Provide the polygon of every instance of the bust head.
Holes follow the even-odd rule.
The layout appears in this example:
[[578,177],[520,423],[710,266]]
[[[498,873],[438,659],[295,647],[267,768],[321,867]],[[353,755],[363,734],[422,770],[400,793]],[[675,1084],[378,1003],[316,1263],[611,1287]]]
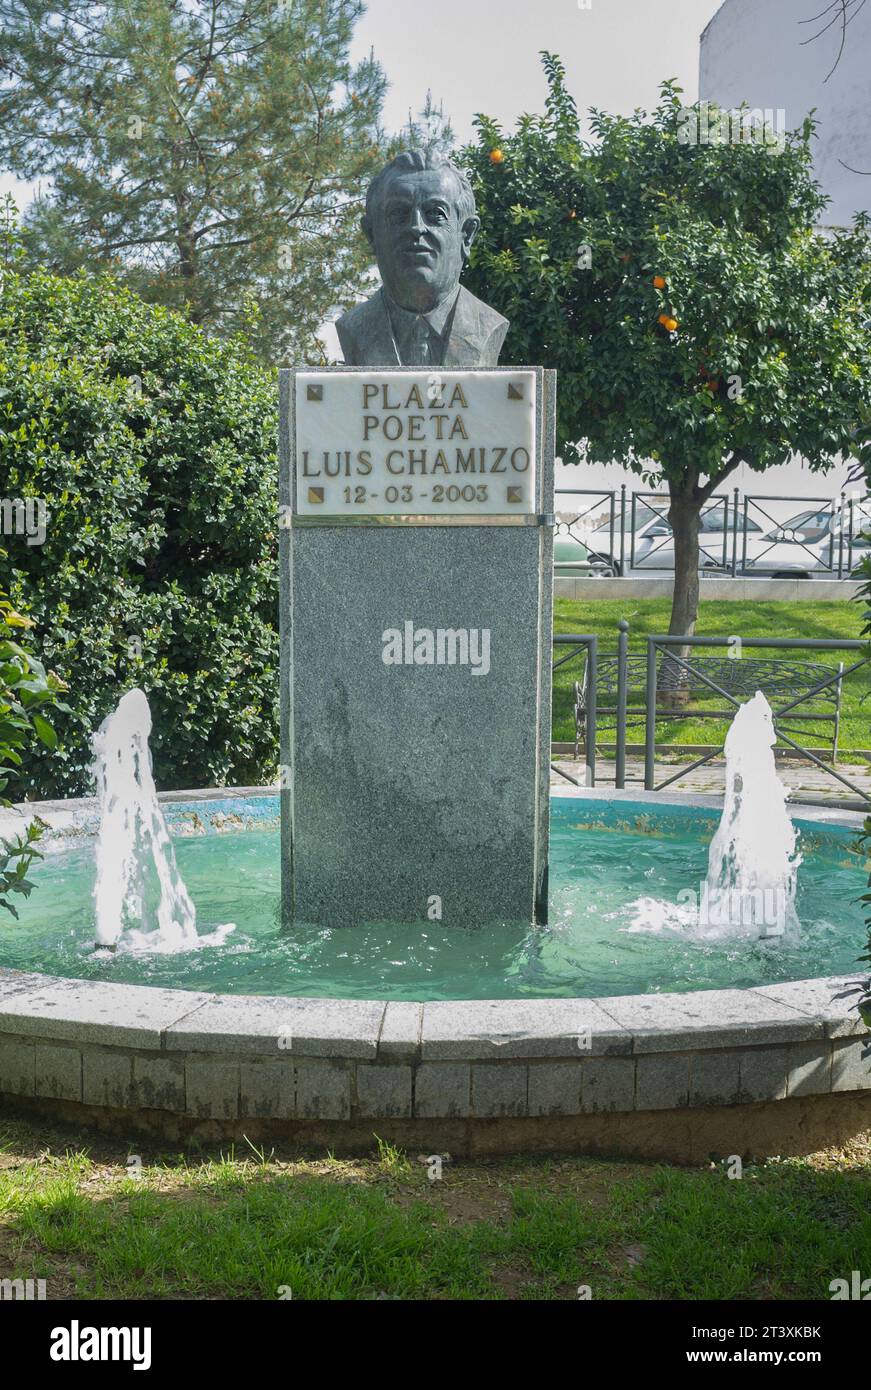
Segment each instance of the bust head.
[[398,154],[372,182],[368,188],[363,229],[373,248],[385,288],[399,307],[416,312],[428,312],[455,290],[479,225],[472,188],[459,170],[446,161],[414,150]]

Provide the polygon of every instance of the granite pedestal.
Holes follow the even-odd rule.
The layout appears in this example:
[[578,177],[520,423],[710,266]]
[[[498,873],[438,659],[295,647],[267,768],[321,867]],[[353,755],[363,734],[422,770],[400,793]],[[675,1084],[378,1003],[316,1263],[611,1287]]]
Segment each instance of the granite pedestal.
[[[472,928],[500,922],[527,924],[547,918],[548,771],[550,750],[554,376],[539,369],[439,372],[446,435],[453,422],[456,439],[434,439],[433,377],[420,369],[281,372],[282,883],[284,920],[342,927],[381,922]],[[523,467],[523,411],[528,415],[530,467]],[[401,406],[417,382],[425,408]],[[458,381],[468,409],[448,406]],[[360,419],[348,417],[350,395],[359,400]]]

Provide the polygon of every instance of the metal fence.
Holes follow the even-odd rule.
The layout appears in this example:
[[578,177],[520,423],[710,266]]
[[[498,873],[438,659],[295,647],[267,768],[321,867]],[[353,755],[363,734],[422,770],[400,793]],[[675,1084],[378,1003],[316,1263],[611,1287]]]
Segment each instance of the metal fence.
[[[629,708],[629,691],[639,658],[629,656],[629,624],[622,620],[618,625],[616,654],[603,655],[596,635],[554,635],[554,646],[569,649],[554,660],[554,671],[582,655],[585,659],[581,680],[584,698],[584,782],[553,762],[553,770],[574,785],[596,786],[597,739],[600,732],[600,675],[616,665],[616,694],[614,706],[604,707],[606,714],[615,716],[614,781],[617,789],[625,789],[628,714],[642,717],[633,721],[644,725],[644,788],[649,791],[662,791],[723,753],[725,737],[688,765],[682,766],[661,781],[656,781],[656,741],[659,688],[658,657],[679,666],[699,684],[726,702],[726,709],[706,716],[730,721],[743,702],[738,692],[748,695],[753,684],[742,690],[741,682],[731,682],[731,690],[702,669],[693,649],[725,649],[732,655],[739,640],[742,650],[856,653],[857,660],[826,670],[801,662],[805,676],[798,692],[775,678],[777,667],[789,670],[788,661],[761,661],[775,672],[768,690],[777,740],[791,748],[799,758],[807,760],[855,795],[861,807],[871,807],[870,790],[857,784],[835,765],[843,680],[861,668],[871,666],[868,641],[849,639],[695,637],[661,635],[647,636],[644,658],[644,706]],[[835,721],[831,764],[793,735],[814,736],[814,720]],[[835,712],[818,713],[811,702],[828,691]],[[674,710],[660,711],[665,720],[680,718],[690,719],[704,717],[690,707],[676,716]],[[689,647],[691,656],[680,654]],[[614,685],[606,683],[610,694]]]
[[[724,749],[722,743],[688,766],[680,769],[660,783],[656,783],[657,652],[666,652],[670,661],[678,664],[728,702],[733,712],[740,708],[742,701],[710,678],[687,658],[678,655],[678,649],[729,648],[734,637],[687,637],[659,635],[646,637],[646,682],[645,790],[661,791],[711,760]],[[760,649],[843,652],[847,651],[862,652],[861,658],[846,667],[842,665],[785,704],[771,706],[776,737],[853,792],[864,804],[871,805],[869,793],[836,769],[834,763],[828,765],[811,749],[801,744],[785,731],[784,718],[828,687],[835,685],[840,689],[845,678],[857,670],[871,664],[867,641],[844,639],[741,638],[741,649]],[[625,721],[622,735],[625,741]]]
[[[773,495],[743,495],[737,487],[729,494],[714,494],[700,509],[700,572],[716,577],[814,575],[839,579],[848,578],[863,556],[871,555],[871,496],[860,491],[842,492],[835,498]],[[624,484],[619,490],[558,489],[555,496],[556,523],[555,540],[572,539],[594,560],[593,572],[617,574],[674,570],[673,536],[668,518],[669,496],[661,492],[630,492]],[[590,569],[580,550],[578,561],[557,560],[557,569],[582,571]]]
[[596,782],[597,700],[598,670],[598,636],[589,634],[576,635],[570,634],[553,634],[554,647],[572,648],[553,661],[552,670],[556,671],[582,654],[586,657],[584,679],[588,687],[585,747],[585,778],[583,782],[567,772],[556,763],[551,763],[552,770],[575,786],[595,786]]

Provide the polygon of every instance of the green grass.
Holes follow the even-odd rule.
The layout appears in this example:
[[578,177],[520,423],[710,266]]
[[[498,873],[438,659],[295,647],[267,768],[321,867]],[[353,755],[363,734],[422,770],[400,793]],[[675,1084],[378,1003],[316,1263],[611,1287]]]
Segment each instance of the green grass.
[[[709,600],[701,599],[698,636],[862,638],[863,608],[855,602],[737,602]],[[644,653],[646,634],[667,633],[671,600],[655,599],[577,601],[557,598],[554,604],[554,632],[598,634],[601,654],[616,653],[617,623],[623,617],[630,623],[630,652]],[[871,749],[871,664],[849,676],[843,685],[839,750]],[[581,677],[582,658],[562,666],[554,675],[553,738],[558,741],[574,740],[572,684]],[[657,743],[697,744],[722,742],[728,724],[714,720],[669,720],[657,714]],[[816,661],[832,665],[852,663],[856,653],[779,652],[775,649],[753,649],[752,656]],[[613,739],[613,717],[599,728],[600,740]],[[629,742],[644,742],[643,725],[629,730]],[[697,706],[723,707],[718,696]],[[632,703],[639,703],[640,692],[631,695]],[[711,655],[727,655],[724,649]]]
[[577,1158],[445,1163],[443,1180],[431,1184],[425,1166],[373,1137],[373,1158],[365,1160],[283,1158],[247,1146],[244,1153],[205,1156],[144,1154],[141,1177],[127,1175],[127,1150],[101,1137],[90,1150],[69,1146],[65,1132],[38,1122],[7,1120],[0,1138],[0,1278],[45,1278],[48,1298],[191,1299],[577,1299],[579,1286],[588,1285],[594,1299],[829,1299],[829,1281],[871,1268],[871,1142],[857,1140],[846,1150],[746,1167],[740,1180],[730,1179],[722,1162],[694,1169]]

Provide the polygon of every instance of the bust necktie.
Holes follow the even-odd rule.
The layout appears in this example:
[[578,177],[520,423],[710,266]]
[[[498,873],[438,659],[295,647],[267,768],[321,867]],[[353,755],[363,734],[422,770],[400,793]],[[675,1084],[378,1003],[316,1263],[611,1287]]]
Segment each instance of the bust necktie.
[[416,315],[414,321],[410,337],[409,350],[409,360],[408,365],[423,366],[430,364],[429,335],[429,327],[423,315]]

